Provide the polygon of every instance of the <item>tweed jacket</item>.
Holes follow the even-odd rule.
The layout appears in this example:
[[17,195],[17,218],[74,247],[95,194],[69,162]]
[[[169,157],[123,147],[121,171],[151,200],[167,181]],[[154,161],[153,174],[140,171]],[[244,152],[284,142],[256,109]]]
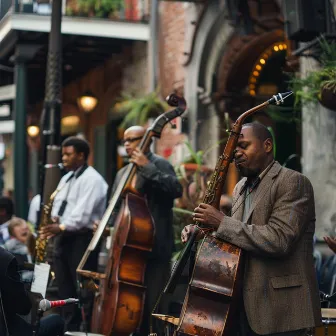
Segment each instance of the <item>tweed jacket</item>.
[[313,237],[315,229],[315,210],[313,188],[307,177],[295,171],[283,167],[276,161],[261,181],[254,193],[252,203],[246,218],[246,222],[242,222],[243,206],[238,206],[244,201],[245,193],[240,194],[246,179],[245,177],[234,187],[232,217],[225,216],[216,233],[217,237],[233,244],[243,249],[244,261],[243,297],[247,318],[250,326],[255,333],[262,335],[284,332],[317,326],[321,324],[321,311],[318,288],[313,259]]

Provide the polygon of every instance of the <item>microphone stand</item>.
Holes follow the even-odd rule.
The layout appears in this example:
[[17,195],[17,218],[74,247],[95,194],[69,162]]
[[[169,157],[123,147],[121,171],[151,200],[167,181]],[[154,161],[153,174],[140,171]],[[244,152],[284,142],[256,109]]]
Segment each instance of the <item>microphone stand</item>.
[[336,303],[336,292],[335,292],[330,295],[325,293],[321,291],[320,292],[320,300],[321,304],[323,302],[328,302],[328,304],[332,303]]
[[33,326],[33,336],[38,336],[39,332],[40,325],[40,321],[43,316],[43,312],[44,313],[40,308],[37,311],[37,313],[34,325]]
[[78,308],[80,309],[82,317],[82,325],[83,331],[87,336],[88,332],[88,325],[86,317],[85,310],[82,293],[82,286],[81,277],[77,272],[77,277],[76,275],[77,281],[77,293],[79,302],[78,304]]

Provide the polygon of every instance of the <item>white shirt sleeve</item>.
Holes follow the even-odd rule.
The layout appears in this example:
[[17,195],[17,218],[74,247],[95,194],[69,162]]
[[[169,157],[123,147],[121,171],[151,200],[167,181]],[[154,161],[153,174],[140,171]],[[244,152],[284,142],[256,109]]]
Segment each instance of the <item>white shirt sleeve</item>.
[[27,218],[29,222],[35,226],[36,226],[37,222],[37,213],[40,209],[39,210],[40,202],[40,196],[41,195],[37,194],[32,199],[29,207],[28,218]]
[[80,197],[71,211],[62,221],[68,231],[75,231],[80,229],[84,227],[92,228],[94,222],[90,223],[90,222],[94,216],[91,215],[96,214],[97,219],[100,219],[104,211],[106,202],[107,186],[106,182],[103,180],[95,178],[89,178],[81,185],[80,190]]

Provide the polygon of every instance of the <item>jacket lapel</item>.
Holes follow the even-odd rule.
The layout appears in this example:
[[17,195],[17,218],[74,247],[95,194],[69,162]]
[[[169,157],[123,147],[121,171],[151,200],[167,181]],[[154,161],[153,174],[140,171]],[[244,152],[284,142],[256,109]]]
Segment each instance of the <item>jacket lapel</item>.
[[232,209],[231,214],[232,212],[232,217],[238,220],[242,220],[243,213],[244,207],[244,197],[245,193],[242,193],[240,196],[240,193],[239,193],[245,184],[246,180],[246,178],[244,178],[239,182],[240,184],[237,189],[238,190],[236,196],[233,200],[234,207]]
[[262,179],[259,184],[258,188],[257,188],[249,211],[246,218],[246,222],[248,222],[256,206],[263,197],[265,194],[271,187],[274,181],[274,179],[278,174],[282,167],[276,160],[273,165]]

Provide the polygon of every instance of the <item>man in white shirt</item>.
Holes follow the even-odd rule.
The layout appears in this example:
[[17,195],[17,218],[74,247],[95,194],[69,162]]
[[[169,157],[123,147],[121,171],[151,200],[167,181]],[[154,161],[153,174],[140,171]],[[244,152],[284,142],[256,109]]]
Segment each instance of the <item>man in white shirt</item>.
[[[69,137],[62,143],[62,161],[65,168],[68,172],[61,180],[57,188],[59,191],[54,200],[52,211],[52,216],[56,221],[44,227],[41,231],[42,235],[49,237],[56,236],[54,243],[54,263],[60,299],[64,299],[78,296],[77,289],[76,269],[92,238],[92,227],[94,222],[102,217],[106,206],[106,198],[108,186],[102,176],[92,167],[87,165],[87,161],[90,150],[89,144],[83,139],[76,137]],[[78,331],[81,323],[81,316],[78,309],[74,309],[65,317],[67,331]],[[95,270],[97,263],[97,253],[92,253],[86,265],[90,270]],[[70,306],[69,309],[74,308]]]
[[5,245],[6,241],[10,239],[10,234],[9,236],[8,228],[9,222],[12,217],[14,213],[14,208],[13,201],[8,197],[3,196],[1,197],[0,198],[0,245]]
[[28,218],[27,219],[30,224],[35,228],[37,224],[38,220],[38,215],[40,208],[40,202],[41,202],[40,198],[40,194],[36,194],[32,199],[30,203],[28,214]]

